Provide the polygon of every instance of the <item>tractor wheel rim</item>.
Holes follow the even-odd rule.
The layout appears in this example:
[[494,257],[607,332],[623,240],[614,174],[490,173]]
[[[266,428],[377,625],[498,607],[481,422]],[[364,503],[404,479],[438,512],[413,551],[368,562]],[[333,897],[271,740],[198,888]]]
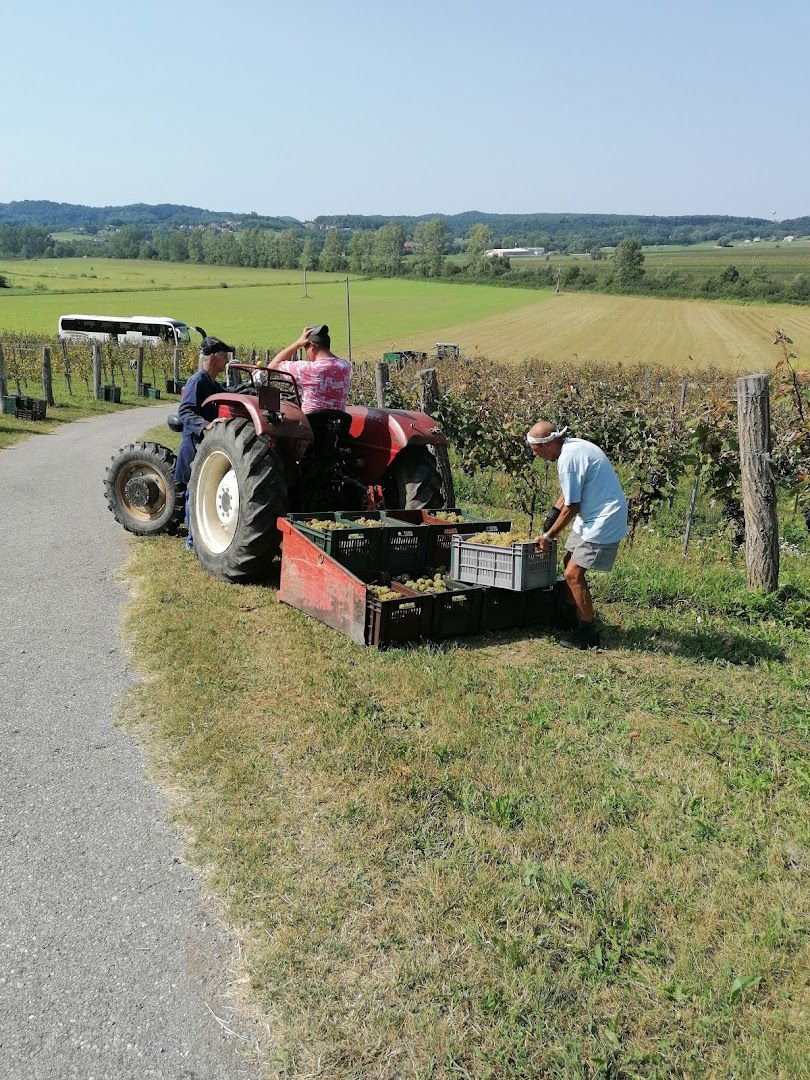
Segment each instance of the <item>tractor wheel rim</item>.
[[[162,515],[165,509],[168,496],[167,486],[164,478],[160,471],[143,462],[130,462],[121,469],[116,477],[115,484],[117,496],[129,515],[133,518],[143,522],[149,522],[157,519]],[[131,501],[127,493],[127,485],[132,481],[140,478],[151,481],[157,485],[158,491],[158,497],[155,503],[147,507],[138,506]]]
[[232,463],[226,454],[221,451],[212,451],[201,465],[196,486],[196,516],[197,534],[194,543],[201,543],[214,554],[220,554],[226,550],[233,540],[239,517],[239,485]]
[[219,483],[216,496],[216,507],[220,522],[225,530],[232,535],[238,518],[239,506],[239,493],[238,482],[234,472],[231,468]]

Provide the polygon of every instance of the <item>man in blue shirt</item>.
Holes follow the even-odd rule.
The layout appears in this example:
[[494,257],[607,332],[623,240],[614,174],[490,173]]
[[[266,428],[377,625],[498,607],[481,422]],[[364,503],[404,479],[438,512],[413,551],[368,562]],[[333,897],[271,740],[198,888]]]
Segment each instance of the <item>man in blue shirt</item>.
[[547,421],[538,421],[528,432],[527,441],[534,456],[557,463],[561,494],[544,521],[544,534],[536,540],[542,551],[549,551],[553,540],[572,522],[564,564],[564,577],[570,604],[575,607],[578,617],[578,628],[560,642],[567,648],[591,648],[600,645],[599,634],[594,625],[593,603],[586,577],[587,569],[609,571],[614,564],[620,541],[628,534],[627,503],[616,473],[602,450],[587,440],[566,437],[567,428],[558,429]]
[[176,461],[175,480],[187,487],[190,477],[192,463],[207,425],[217,418],[218,410],[216,403],[207,406],[203,404],[211,395],[223,391],[224,387],[216,381],[216,377],[224,371],[229,361],[229,354],[234,354],[234,349],[215,337],[204,337],[200,347],[200,370],[190,377],[184,388],[178,412],[179,417],[183,424],[182,437]]

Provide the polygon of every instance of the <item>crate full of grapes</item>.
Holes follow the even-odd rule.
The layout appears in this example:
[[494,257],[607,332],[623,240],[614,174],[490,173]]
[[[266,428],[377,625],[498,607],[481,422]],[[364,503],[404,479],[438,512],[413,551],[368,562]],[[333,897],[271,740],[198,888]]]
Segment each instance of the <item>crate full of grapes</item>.
[[452,536],[450,573],[453,578],[461,582],[519,591],[524,591],[553,585],[556,579],[557,545],[553,540],[550,552],[541,552],[532,539],[512,533],[472,533]]
[[481,625],[481,614],[484,589],[458,582],[445,572],[439,570],[419,576],[401,576],[395,579],[395,584],[410,590],[413,596],[428,595],[433,597],[431,637],[437,640],[477,632]]
[[395,573],[406,570],[417,570],[427,565],[428,542],[428,528],[422,524],[405,522],[384,512],[376,511],[367,511],[355,513],[342,511],[335,513],[338,520],[351,523],[361,521],[379,526],[380,533],[379,546],[379,569]]
[[298,530],[326,553],[347,568],[354,570],[376,570],[380,568],[380,541],[381,521],[359,515],[349,520],[341,520],[341,514],[331,513],[295,513],[287,515],[287,520]]
[[511,528],[511,522],[507,520],[492,520],[468,513],[458,508],[445,508],[441,509],[403,510],[392,510],[388,512],[389,516],[415,524],[423,524],[426,528],[428,537],[426,558],[427,566],[448,566],[450,562],[450,547],[452,537],[458,533],[493,532],[508,532]]
[[367,585],[367,617],[366,640],[369,645],[380,648],[424,640],[430,637],[433,619],[433,597],[427,593],[419,594],[395,582],[390,584],[380,583]]

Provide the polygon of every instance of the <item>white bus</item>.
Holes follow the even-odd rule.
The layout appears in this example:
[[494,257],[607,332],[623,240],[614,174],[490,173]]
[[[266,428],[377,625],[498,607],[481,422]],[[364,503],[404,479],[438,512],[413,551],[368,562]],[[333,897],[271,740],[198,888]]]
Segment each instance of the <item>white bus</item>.
[[162,343],[181,345],[190,342],[189,327],[180,321],[164,317],[144,316],[133,316],[125,317],[70,314],[59,317],[58,324],[58,337],[67,341],[95,341],[102,342],[113,340],[126,344],[139,345],[158,345]]

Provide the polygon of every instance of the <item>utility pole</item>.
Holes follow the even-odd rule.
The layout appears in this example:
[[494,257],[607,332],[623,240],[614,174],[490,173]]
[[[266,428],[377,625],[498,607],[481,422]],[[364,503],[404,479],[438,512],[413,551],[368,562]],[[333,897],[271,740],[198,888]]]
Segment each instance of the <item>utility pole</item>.
[[346,293],[347,315],[347,329],[348,351],[348,359],[351,363],[352,358],[351,329],[350,291],[348,274],[346,280]]

